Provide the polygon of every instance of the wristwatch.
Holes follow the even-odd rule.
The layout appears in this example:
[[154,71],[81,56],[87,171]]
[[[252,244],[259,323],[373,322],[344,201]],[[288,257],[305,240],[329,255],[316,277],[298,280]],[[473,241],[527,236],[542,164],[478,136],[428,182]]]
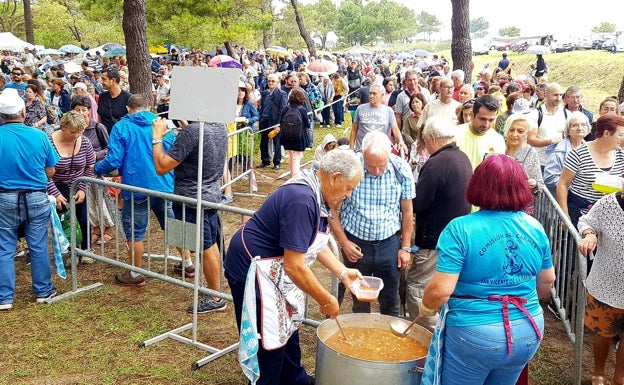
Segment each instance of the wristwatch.
[[401,247],[401,250],[406,252],[411,253],[411,247],[409,247],[405,246],[407,247]]
[[159,143],[161,143],[164,141],[161,139],[153,139],[152,142],[153,145],[155,145]]

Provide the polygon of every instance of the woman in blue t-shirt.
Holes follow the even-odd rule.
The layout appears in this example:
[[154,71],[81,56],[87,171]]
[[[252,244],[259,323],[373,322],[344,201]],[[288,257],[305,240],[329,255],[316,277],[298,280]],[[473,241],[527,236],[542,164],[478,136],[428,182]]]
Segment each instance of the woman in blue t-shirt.
[[437,247],[438,259],[436,271],[424,293],[420,314],[426,316],[435,314],[435,309],[444,306],[442,311],[444,347],[442,353],[441,384],[515,384],[525,365],[535,354],[542,338],[544,323],[539,297],[547,296],[555,279],[548,239],[540,223],[522,211],[534,199],[524,170],[516,160],[505,155],[490,155],[476,169],[465,194],[468,202],[482,209],[477,212],[452,220],[440,235]]

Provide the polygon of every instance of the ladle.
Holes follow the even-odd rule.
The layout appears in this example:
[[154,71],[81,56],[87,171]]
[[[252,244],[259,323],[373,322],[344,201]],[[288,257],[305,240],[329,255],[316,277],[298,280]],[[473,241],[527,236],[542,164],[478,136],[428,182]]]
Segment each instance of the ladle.
[[347,343],[350,343],[339,322],[337,317],[335,318],[334,318],[342,335],[342,336]]
[[395,319],[391,320],[389,324],[391,329],[392,333],[400,337],[405,337],[409,331],[416,323],[418,319],[418,317],[417,317],[406,327],[405,328],[405,324],[407,324],[407,321],[400,319]]

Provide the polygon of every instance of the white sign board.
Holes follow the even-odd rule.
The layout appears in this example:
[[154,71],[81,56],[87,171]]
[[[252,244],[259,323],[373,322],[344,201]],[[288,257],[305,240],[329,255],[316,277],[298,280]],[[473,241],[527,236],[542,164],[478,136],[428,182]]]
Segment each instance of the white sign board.
[[170,99],[169,119],[221,123],[233,123],[236,115],[236,108],[240,75],[240,70],[235,68],[210,68],[179,66],[175,66],[172,73]]

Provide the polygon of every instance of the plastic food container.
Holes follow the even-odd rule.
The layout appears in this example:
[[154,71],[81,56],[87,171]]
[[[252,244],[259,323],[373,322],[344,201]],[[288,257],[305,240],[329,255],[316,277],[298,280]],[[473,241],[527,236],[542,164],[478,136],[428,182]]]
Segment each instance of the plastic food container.
[[368,283],[368,287],[362,285],[360,280],[355,281],[353,284],[353,291],[359,301],[366,302],[375,302],[378,298],[380,291],[384,288],[383,280],[377,277],[368,276],[364,276],[362,279]]
[[595,182],[591,186],[597,191],[606,194],[617,192],[621,190],[624,183],[624,179],[615,175],[611,175],[604,173],[596,174]]

